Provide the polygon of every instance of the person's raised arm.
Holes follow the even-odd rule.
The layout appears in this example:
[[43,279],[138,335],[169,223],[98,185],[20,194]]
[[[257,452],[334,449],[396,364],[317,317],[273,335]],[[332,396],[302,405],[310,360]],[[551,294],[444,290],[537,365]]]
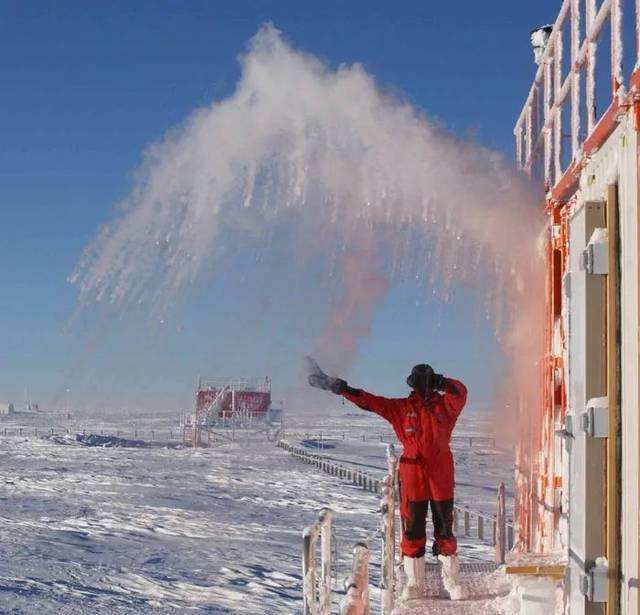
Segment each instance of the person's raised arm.
[[457,380],[450,378],[442,377],[438,387],[443,393],[443,397],[446,410],[450,417],[455,420],[459,415],[464,407],[467,399],[467,390],[464,384]]
[[392,416],[400,406],[404,403],[404,399],[392,399],[374,395],[361,389],[352,388],[347,385],[343,392],[341,393],[344,398],[350,401],[362,409],[368,411],[373,412],[384,418],[392,423]]
[[403,403],[403,399],[391,399],[374,395],[361,389],[350,387],[346,381],[342,379],[329,376],[322,371],[317,364],[311,359],[307,359],[311,368],[308,380],[311,386],[317,388],[330,391],[345,398],[364,410],[373,412],[390,421],[395,410]]

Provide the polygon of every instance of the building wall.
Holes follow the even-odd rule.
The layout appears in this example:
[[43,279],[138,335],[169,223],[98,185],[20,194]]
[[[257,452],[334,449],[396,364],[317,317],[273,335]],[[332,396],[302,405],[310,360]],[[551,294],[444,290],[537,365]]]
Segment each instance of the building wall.
[[[590,159],[582,172],[576,207],[573,216],[579,215],[581,205],[587,202],[601,200],[609,184],[618,184],[620,254],[620,364],[621,392],[620,405],[621,435],[620,502],[621,562],[620,613],[638,614],[638,545],[639,513],[638,509],[640,468],[638,462],[639,439],[638,398],[639,365],[638,358],[639,314],[638,291],[639,276],[638,247],[638,166],[639,158],[637,133],[635,129],[635,113],[629,112],[623,118],[619,126],[603,145]],[[577,526],[585,520],[578,508],[584,504],[584,492],[569,493],[570,525]],[[583,386],[579,374],[569,372],[570,391],[569,407],[578,412],[581,401],[574,393]],[[568,345],[570,355],[582,352],[583,340],[570,339],[577,334],[574,321]],[[575,319],[578,313],[586,313],[588,306],[575,306],[570,312]],[[577,599],[572,601],[572,613],[585,611]],[[593,487],[588,480],[583,486],[588,490]],[[579,362],[579,357],[573,356],[573,366]]]

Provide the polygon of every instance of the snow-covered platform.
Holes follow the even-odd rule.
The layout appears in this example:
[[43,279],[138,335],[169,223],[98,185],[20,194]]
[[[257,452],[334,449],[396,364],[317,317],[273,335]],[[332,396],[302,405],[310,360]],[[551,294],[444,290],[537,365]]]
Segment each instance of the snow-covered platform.
[[459,584],[461,588],[461,600],[450,600],[443,586],[439,564],[428,564],[426,572],[426,594],[424,599],[409,601],[403,604],[399,604],[393,611],[393,615],[429,615],[433,614],[478,615],[495,615],[507,612],[508,594],[512,588],[503,568],[498,568],[494,563],[460,563]]

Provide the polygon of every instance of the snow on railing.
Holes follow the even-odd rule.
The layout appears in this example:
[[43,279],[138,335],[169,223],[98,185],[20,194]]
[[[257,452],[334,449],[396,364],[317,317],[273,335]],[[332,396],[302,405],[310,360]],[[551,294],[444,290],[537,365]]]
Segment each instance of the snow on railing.
[[113,437],[125,439],[142,440],[161,443],[163,442],[175,444],[181,441],[181,431],[169,428],[159,429],[141,428],[119,429],[106,428],[99,425],[84,425],[80,424],[72,427],[16,426],[5,426],[0,429],[0,435],[5,437],[28,436],[40,437],[45,436],[57,436],[96,435]]
[[381,526],[382,544],[382,571],[380,583],[383,615],[387,615],[391,613],[394,604],[395,586],[395,518],[397,494],[397,477],[398,459],[393,445],[389,444],[387,448],[387,458],[388,472],[383,480],[381,508],[382,518]]
[[[495,559],[496,563],[501,564],[505,563],[508,538],[507,533],[505,494],[505,486],[502,481],[499,486],[498,497],[498,503],[496,519],[494,530],[494,537]],[[511,533],[511,540],[513,543],[513,530]]]
[[[304,615],[331,615],[331,567],[332,523],[334,512],[329,508],[323,508],[320,512],[316,523],[303,529],[303,535],[303,611]],[[320,549],[321,569],[319,583],[316,575],[317,544],[320,539]]]
[[[315,442],[320,450],[324,449],[325,444],[330,444],[331,438],[336,438],[344,440],[342,441],[351,440],[365,442],[379,442],[383,443],[391,440],[393,444],[397,441],[393,435],[388,435],[381,433],[376,434],[370,432],[356,435],[345,432],[328,432],[318,431],[314,432],[308,431],[288,431],[287,436],[293,437]],[[484,445],[493,448],[498,448],[495,436],[481,435],[454,435],[450,438],[452,443],[459,443],[466,444],[471,448]]]
[[[382,494],[385,485],[383,480],[370,473],[348,465],[331,461],[331,459],[319,454],[310,452],[301,447],[293,445],[281,439],[276,445],[287,451],[295,458],[303,462],[314,466],[323,472],[347,481],[373,493]],[[514,526],[512,521],[505,517],[503,523],[498,516],[473,510],[463,505],[455,505],[454,510],[454,528],[456,532],[461,530],[464,536],[474,536],[480,540],[494,546],[499,534],[499,529],[504,523],[505,541],[505,550],[508,551],[512,549],[514,542]],[[498,493],[498,498],[505,496],[500,496],[500,487]],[[498,513],[500,510],[500,504],[498,500]]]
[[354,546],[353,553],[353,562],[351,574],[347,579],[345,583],[346,596],[341,604],[340,611],[341,615],[369,615],[370,611],[369,606],[369,577],[368,573],[369,557],[369,550],[367,545],[363,543],[358,543]]
[[280,440],[276,446],[287,451],[295,458],[303,462],[314,466],[326,473],[348,481],[364,489],[373,493],[381,493],[381,481],[370,473],[361,470],[347,465],[332,462],[321,455],[310,453],[302,448],[292,445],[286,441]]
[[[225,385],[220,388],[215,397],[208,405],[200,409],[196,409],[195,415],[193,415],[193,425],[189,427],[193,430],[193,445],[197,447],[202,445],[202,433],[203,429],[212,425],[218,417],[219,411],[227,393],[231,391],[230,387]],[[188,427],[185,423],[185,435]]]
[[[570,166],[579,167],[581,158],[598,146],[597,140],[604,136],[595,133],[610,131],[616,125],[619,108],[626,92],[623,84],[622,61],[622,0],[603,0],[598,7],[595,0],[564,0],[544,48],[534,80],[514,130],[517,166],[536,176],[541,174],[548,190],[553,187],[563,178],[563,174]],[[611,95],[609,108],[599,113],[596,107],[596,60],[599,37],[609,22],[611,34],[610,51],[610,83]],[[570,156],[566,156],[563,141],[563,110],[567,103],[570,107]],[[569,27],[569,61],[563,62],[563,31]],[[640,0],[636,0],[636,39],[639,31]],[[580,86],[583,72],[586,76],[585,87]],[[582,107],[586,115],[586,123],[582,115]]]
[[455,505],[454,510],[454,532],[469,537],[476,537],[479,541],[488,542],[497,549],[499,538],[504,542],[496,552],[496,563],[504,563],[504,558],[514,545],[514,526],[512,521],[508,520],[504,514],[504,507],[500,507],[500,490],[498,496],[498,515],[489,515],[472,510],[465,506]]
[[198,390],[218,390],[225,387],[238,391],[246,391],[271,392],[271,382],[269,378],[235,378],[215,377],[213,378],[199,378],[197,384]]
[[[396,585],[396,516],[398,504],[398,481],[397,477],[398,459],[393,444],[387,446],[387,473],[381,481],[360,470],[336,464],[280,439],[276,446],[287,451],[295,458],[312,465],[326,473],[349,481],[368,490],[382,495],[380,508],[381,518],[380,530],[382,541],[381,566],[381,607],[383,615],[390,615],[394,608]],[[320,513],[320,520],[303,531],[303,543],[304,615],[324,615],[330,613],[331,597],[330,563],[331,543],[330,531],[333,512],[325,508]],[[454,531],[459,532],[462,519],[462,531],[465,536],[472,536],[472,519],[476,521],[475,526],[477,539],[494,545],[496,563],[504,564],[506,553],[514,547],[514,526],[506,517],[504,483],[500,483],[498,490],[498,515],[488,515],[460,506],[454,506]],[[346,583],[347,596],[342,605],[341,615],[368,615],[368,573],[363,572],[362,567],[369,563],[369,549],[362,543],[358,543],[354,549],[354,559],[352,572]],[[320,607],[316,597],[315,546],[321,531],[323,522],[329,525],[322,543],[322,582],[320,588]],[[319,610],[324,604],[327,611]],[[489,527],[492,533],[488,537]]]

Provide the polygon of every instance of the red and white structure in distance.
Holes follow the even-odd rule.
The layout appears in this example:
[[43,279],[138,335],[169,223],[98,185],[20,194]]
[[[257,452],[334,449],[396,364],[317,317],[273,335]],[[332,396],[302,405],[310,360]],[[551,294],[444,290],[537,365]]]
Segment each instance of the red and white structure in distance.
[[184,426],[184,440],[196,446],[204,444],[203,436],[208,442],[212,429],[230,427],[247,428],[257,421],[266,421],[271,404],[271,382],[268,377],[263,379],[225,378],[198,379],[195,396],[195,412],[186,418]]
[[531,40],[543,38],[537,53],[538,69],[514,131],[517,166],[545,185],[545,233],[547,299],[545,349],[542,373],[543,401],[540,408],[523,408],[522,417],[527,425],[518,448],[516,474],[518,549],[531,554],[532,561],[565,563],[564,613],[640,613],[639,576],[640,425],[638,404],[640,320],[638,294],[640,275],[638,252],[639,217],[640,109],[640,0],[624,3],[620,0],[563,0],[554,27],[534,33]]

